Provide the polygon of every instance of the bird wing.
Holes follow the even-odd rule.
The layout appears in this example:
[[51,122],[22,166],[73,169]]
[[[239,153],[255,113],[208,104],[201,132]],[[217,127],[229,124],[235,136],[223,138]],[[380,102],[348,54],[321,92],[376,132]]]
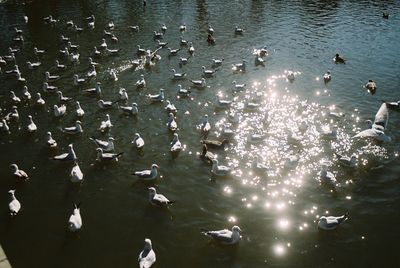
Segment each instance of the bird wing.
[[387,103],[382,103],[381,107],[380,108],[376,114],[375,117],[374,124],[379,125],[383,127],[386,129],[388,121],[389,114],[388,112],[388,108],[386,104]]
[[142,178],[146,178],[150,177],[151,173],[151,170],[144,170],[142,171],[135,171],[134,174],[135,175]]
[[215,239],[221,242],[230,243],[231,241],[232,232],[230,230],[224,229],[225,230],[214,231],[210,231],[206,232],[206,235]]
[[169,203],[170,202],[169,199],[168,199],[163,195],[161,194],[157,194],[153,197],[152,202],[158,205],[165,205]]
[[58,155],[53,157],[54,160],[62,160],[66,159],[69,154],[70,153],[64,153],[60,155]]

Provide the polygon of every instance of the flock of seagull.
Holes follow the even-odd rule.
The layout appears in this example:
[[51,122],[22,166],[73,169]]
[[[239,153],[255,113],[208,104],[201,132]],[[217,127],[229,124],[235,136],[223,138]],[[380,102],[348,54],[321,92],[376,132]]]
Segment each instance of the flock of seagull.
[[[22,86],[22,100],[14,91],[10,91],[10,101],[12,105],[9,111],[0,108],[1,119],[0,132],[10,133],[9,125],[19,120],[18,105],[24,102],[32,102],[32,96],[28,89],[26,80],[19,69],[17,62],[17,55],[23,48],[24,37],[23,30],[15,28],[14,47],[9,49],[9,54],[0,57],[0,69],[6,77],[16,80]],[[97,79],[98,65],[92,58],[88,57],[89,69],[85,75],[74,74],[73,85],[81,89],[82,94],[98,98],[97,104],[100,109],[106,111],[116,104],[123,113],[130,116],[136,116],[139,112],[137,103],[128,104],[129,98],[126,89],[120,88],[117,101],[107,101],[102,99],[101,82],[97,81],[95,87],[82,89],[93,79]],[[221,165],[215,154],[208,149],[223,149],[235,132],[229,129],[223,129],[225,139],[219,140],[205,139],[212,127],[207,114],[197,127],[203,138],[201,158],[211,165],[211,173],[215,176],[228,176],[232,171],[232,167]],[[159,32],[154,31],[154,37],[159,47],[153,51],[137,46],[137,59],[130,61],[133,68],[141,67],[150,68],[162,58],[157,52],[164,48],[168,48],[171,57],[175,55],[185,46],[190,56],[195,50],[193,43],[180,38],[180,48],[175,49],[168,47],[166,42],[161,42],[168,29],[164,23]],[[381,142],[387,142],[391,140],[384,132],[387,126],[389,109],[399,110],[400,106],[400,102],[383,102],[369,128],[357,134],[353,138],[371,138]],[[152,102],[163,102],[168,116],[166,126],[173,134],[173,139],[170,144],[170,152],[177,155],[183,148],[177,132],[179,128],[176,119],[177,108],[171,101],[166,99],[164,89],[160,89],[157,94],[148,94],[147,98]],[[62,92],[54,83],[63,77],[46,71],[42,89],[45,94],[57,94],[58,104],[53,105],[53,116],[62,119],[74,98],[64,96]],[[117,161],[124,154],[115,152],[114,138],[110,136],[105,140],[93,136],[89,139],[97,146],[97,162]],[[222,244],[231,245],[237,244],[241,239],[241,227],[234,225],[231,230],[224,229],[215,231],[205,230],[203,234]],[[78,164],[73,144],[69,144],[66,152],[52,157],[53,160],[74,163],[69,176],[73,183],[81,183],[84,175]],[[93,56],[106,55],[112,56],[119,53],[119,49],[113,49],[108,46],[106,38],[110,39],[114,44],[118,43],[118,38],[113,32],[115,26],[113,22],[109,22],[104,30],[104,37],[99,46],[94,47]],[[60,58],[77,65],[81,60],[79,45],[72,43],[70,38],[61,34],[60,39],[64,46],[59,50]],[[67,135],[79,135],[83,130],[81,118],[85,117],[85,112],[79,101],[75,101],[75,112],[77,119],[73,126],[64,127],[60,130]],[[146,237],[144,248],[138,259],[140,267],[150,267],[156,260],[156,255],[152,247],[152,241]],[[321,216],[318,222],[318,227],[325,230],[333,230],[350,216],[347,213],[341,216]],[[157,192],[156,187],[149,187],[149,203],[157,207],[166,208],[176,202]],[[80,204],[74,204],[72,213],[68,220],[68,229],[72,232],[80,231],[83,224],[80,212]],[[146,182],[154,182],[158,177],[159,165],[152,163],[150,169],[135,171],[131,174]],[[190,80],[194,88],[207,88],[207,79],[214,76],[218,69],[208,69],[202,65],[202,78],[198,80]],[[38,60],[47,52],[34,46],[33,54],[37,56],[37,62],[26,61],[29,70],[37,70],[43,64]],[[21,203],[17,200],[14,189],[9,191],[11,198],[9,209],[11,216],[16,216],[21,208]],[[353,168],[357,165],[357,157],[337,154],[337,159],[342,165]],[[20,181],[29,180],[29,175],[15,164],[11,164],[12,173]],[[265,46],[255,52],[255,65],[264,65],[264,58],[269,54]],[[113,126],[108,112],[97,130],[107,134]],[[318,174],[323,181],[335,182],[335,175],[324,166]],[[131,144],[140,151],[146,143],[139,133],[135,133]],[[45,138],[45,144],[50,148],[58,148],[58,143],[48,131]],[[35,133],[38,128],[32,116],[28,115],[27,133]],[[246,72],[246,59],[232,65],[233,72]],[[54,66],[50,66],[49,70],[55,70],[59,73],[69,68],[57,59]],[[72,32],[80,33],[85,30],[70,20],[65,23]],[[191,91],[179,84],[177,95],[182,98],[190,96]],[[186,78],[186,74],[171,68],[172,79],[181,80]],[[221,109],[229,108],[233,101],[218,99],[216,106]],[[38,91],[33,104],[42,107],[47,103]],[[42,20],[47,24],[53,26],[62,23],[50,15]],[[135,84],[136,89],[146,88],[146,81],[143,73]],[[289,168],[295,166],[299,158],[293,154],[284,165]],[[365,87],[372,95],[376,92],[376,83],[370,79]],[[215,45],[214,30],[209,24],[207,42]],[[328,138],[336,135],[335,129],[321,129],[321,135]],[[95,15],[86,18],[88,28],[94,29],[96,20]],[[247,86],[233,81],[233,92],[243,91]],[[264,137],[256,134],[249,137],[249,143],[262,141]],[[218,67],[224,65],[224,59],[212,59],[212,67]],[[256,158],[252,165],[256,169],[268,169]],[[115,70],[110,70],[108,75],[111,80],[118,81],[118,75]],[[338,54],[332,59],[336,63],[345,63],[345,59]],[[229,114],[229,121],[234,123],[239,121],[237,114]],[[323,77],[326,84],[331,80],[331,74],[328,70]],[[260,106],[255,103],[248,103],[246,108],[256,110]],[[288,71],[287,79],[293,83],[296,74]],[[242,35],[245,31],[237,25],[234,30],[235,34]],[[188,58],[180,57],[178,62],[181,66],[188,63]],[[134,32],[140,32],[140,26],[128,26]],[[182,24],[178,29],[181,33],[186,31],[186,25]],[[300,138],[292,135],[291,142],[298,142]],[[23,18],[28,24],[28,17]]]

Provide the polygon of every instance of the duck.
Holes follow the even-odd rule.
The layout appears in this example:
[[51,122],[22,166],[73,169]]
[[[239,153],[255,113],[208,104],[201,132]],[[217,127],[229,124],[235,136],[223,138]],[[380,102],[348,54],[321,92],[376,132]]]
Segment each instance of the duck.
[[107,141],[101,140],[94,137],[90,137],[89,139],[93,141],[98,147],[99,148],[100,148],[105,152],[113,152],[115,148],[114,145],[114,138],[110,136],[111,137],[108,137]]
[[216,176],[225,176],[230,174],[232,170],[230,167],[222,165],[219,165],[219,164],[218,160],[214,158],[213,160],[212,158],[212,164],[211,173]]
[[165,97],[164,94],[164,89],[161,88],[159,91],[159,94],[148,94],[147,97],[152,102],[163,102]]
[[55,148],[57,147],[57,143],[55,139],[52,136],[52,134],[49,130],[46,135],[46,145],[50,148]]
[[31,115],[28,115],[29,124],[28,124],[27,128],[28,132],[32,133],[37,131],[37,127],[35,123],[34,123]]
[[75,112],[77,117],[83,117],[85,113],[86,112],[82,109],[79,101],[76,101],[76,108]]
[[364,87],[368,90],[369,93],[373,95],[374,94],[375,94],[377,88],[376,84],[373,80],[369,80],[365,85]]
[[56,117],[60,117],[66,114],[66,105],[62,104],[61,106],[54,105],[53,107],[54,111],[54,116]]
[[149,170],[145,170],[135,171],[131,174],[137,176],[140,180],[145,181],[150,181],[155,180],[158,176],[158,170],[160,167],[156,164],[152,164],[151,169]]
[[174,133],[174,135],[173,139],[170,144],[170,151],[173,152],[180,152],[182,149],[182,145],[179,139],[178,133]]
[[80,206],[79,202],[78,204],[73,203],[73,211],[69,218],[68,223],[68,227],[69,231],[74,232],[75,232],[79,231],[82,227],[82,219],[80,213]]
[[345,156],[338,153],[335,153],[340,164],[343,166],[351,168],[355,168],[357,165],[357,159],[356,155],[353,154],[351,157]]
[[71,168],[70,177],[70,181],[74,183],[82,182],[83,180],[83,173],[80,168],[77,162],[75,160],[75,163],[72,169]]
[[205,78],[201,78],[201,80],[191,80],[191,81],[193,85],[194,86],[199,88],[203,88],[206,87],[206,83]]
[[236,226],[233,226],[231,230],[223,229],[224,230],[210,231],[204,231],[201,233],[211,238],[215,241],[222,244],[229,245],[234,245],[238,243],[241,239],[241,235],[240,234],[242,231],[239,226],[235,225]]
[[136,84],[136,88],[141,88],[146,87],[146,82],[143,74],[141,74],[140,77],[140,79],[136,81],[135,86]]
[[288,81],[293,82],[295,79],[295,74],[294,72],[289,70],[290,71],[287,71],[286,77]]
[[68,151],[67,153],[63,153],[59,155],[54,156],[53,159],[53,160],[60,161],[75,161],[77,158],[76,154],[73,148],[73,144],[69,144],[68,147]]
[[206,145],[211,148],[211,147],[217,149],[224,149],[224,148],[228,143],[229,145],[229,140],[225,139],[220,140],[222,141],[217,140],[205,139],[200,141],[201,143]]
[[150,239],[147,238],[144,240],[145,244],[144,248],[140,253],[138,258],[139,266],[141,268],[150,268],[156,261],[156,255],[153,249],[152,248],[152,243]]
[[331,75],[330,71],[327,71],[323,76],[324,82],[327,83],[330,81],[331,81]]
[[171,204],[175,203],[175,201],[172,201],[167,198],[163,195],[162,194],[158,194],[155,188],[154,187],[150,187],[148,188],[149,192],[149,201],[153,206],[162,207],[166,207]]
[[36,99],[37,97],[36,101],[36,105],[41,106],[45,105],[45,102],[43,98],[42,98],[40,93],[38,91],[36,94]]
[[318,228],[323,230],[330,231],[335,229],[342,223],[348,219],[349,215],[349,214],[347,211],[344,215],[340,216],[321,216],[319,219],[318,224]]
[[203,122],[201,124],[197,125],[197,129],[203,133],[207,133],[209,132],[211,128],[211,124],[209,122],[208,116],[206,113],[204,116]]
[[176,72],[176,71],[175,69],[171,69],[171,72],[173,72],[173,79],[181,79],[185,77],[186,75],[186,73],[180,73]]
[[144,147],[145,143],[143,139],[140,135],[139,133],[135,133],[134,138],[131,143],[135,145],[134,146],[138,149],[142,149]]
[[17,164],[11,164],[10,166],[12,170],[14,177],[15,177],[19,180],[24,181],[29,180],[29,177],[27,173],[21,169],[20,170]]
[[37,69],[38,69],[38,68],[41,64],[41,62],[33,62],[33,63],[29,61],[25,62],[27,63],[28,69],[32,70]]
[[191,91],[187,89],[182,88],[182,87],[179,83],[178,85],[178,96],[181,97],[188,97],[191,93]]
[[104,153],[102,148],[98,148],[96,149],[97,153],[97,156],[96,161],[118,161],[118,159],[123,153],[124,152],[118,153]]
[[75,123],[75,126],[70,127],[66,127],[62,128],[61,129],[62,132],[70,135],[74,135],[82,133],[83,131],[81,124],[81,121],[77,120]]
[[101,123],[98,129],[98,130],[102,132],[106,132],[106,131],[110,130],[113,125],[111,122],[110,117],[110,115],[108,114],[106,114],[106,119],[103,121]]
[[174,131],[178,130],[177,121],[176,123],[175,117],[173,113],[169,113],[168,118],[167,126],[170,131],[174,132]]
[[174,104],[173,104],[168,100],[166,100],[166,106],[163,108],[169,113],[176,113],[177,111],[177,109]]
[[9,190],[8,192],[11,196],[11,200],[8,205],[9,207],[10,215],[13,217],[17,215],[21,208],[21,204],[17,198],[15,196],[15,190]]
[[131,115],[136,115],[138,114],[138,110],[137,103],[133,102],[135,103],[132,103],[132,106],[119,106],[119,108],[124,114]]
[[345,59],[342,57],[337,53],[333,59],[334,63],[343,63],[343,64],[345,63]]
[[202,149],[202,151],[200,156],[203,160],[209,164],[212,164],[212,160],[217,158],[217,156],[208,150],[208,148],[206,144],[203,144]]

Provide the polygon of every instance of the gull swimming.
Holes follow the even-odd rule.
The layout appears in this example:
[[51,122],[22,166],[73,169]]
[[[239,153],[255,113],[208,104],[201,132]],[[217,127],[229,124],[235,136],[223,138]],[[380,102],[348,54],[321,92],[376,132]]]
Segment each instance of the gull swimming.
[[147,97],[148,98],[152,101],[150,102],[163,102],[165,97],[164,94],[164,89],[161,88],[159,91],[159,94],[148,94]]
[[53,160],[62,161],[75,161],[77,158],[76,154],[73,148],[73,146],[74,145],[70,144],[68,146],[68,152],[66,153],[61,154],[53,157]]
[[176,71],[175,69],[171,69],[171,72],[173,72],[173,79],[181,79],[185,77],[186,75],[186,73],[180,73],[176,72]]
[[42,98],[40,93],[38,91],[36,94],[37,98],[36,100],[36,104],[40,106],[43,106],[45,103],[44,99]]
[[137,149],[139,149],[143,148],[143,147],[145,143],[143,139],[140,135],[139,133],[135,133],[135,136],[131,143],[134,144]]
[[77,120],[75,123],[75,126],[61,128],[61,131],[64,133],[72,135],[79,134],[83,132],[83,129],[81,125],[81,121]]
[[156,255],[152,248],[152,243],[150,239],[146,238],[145,240],[145,244],[144,248],[140,253],[138,259],[139,264],[139,268],[150,268],[156,261]]
[[202,149],[201,155],[200,156],[203,160],[209,164],[212,164],[213,159],[215,159],[217,158],[216,155],[209,151],[208,152],[208,148],[206,144],[203,144]]
[[17,164],[11,164],[10,166],[12,169],[13,174],[18,180],[22,180],[25,181],[29,179],[29,177],[26,172],[18,168]]
[[137,88],[141,88],[146,87],[146,82],[143,74],[141,74],[140,77],[140,79],[136,81],[137,82],[135,84]]
[[49,85],[47,82],[44,82],[43,87],[43,91],[47,93],[54,93],[59,89],[55,86]]
[[71,182],[75,183],[80,182],[82,182],[83,178],[83,174],[77,162],[75,160],[75,164],[72,169],[70,173],[70,178]]
[[218,160],[214,158],[213,160],[212,158],[212,164],[211,173],[217,176],[225,176],[229,174],[232,170],[230,167],[222,165],[219,165],[219,164]]
[[318,224],[318,228],[322,229],[323,230],[333,230],[337,228],[341,223],[348,219],[349,215],[348,211],[347,213],[344,214],[344,215],[336,217],[337,216],[321,216],[319,219]]
[[95,88],[91,88],[83,90],[82,92],[87,94],[99,96],[101,95],[101,82],[97,82]]
[[357,159],[356,155],[353,154],[351,157],[345,156],[338,153],[335,153],[340,164],[343,166],[351,168],[355,168],[357,165]]
[[66,111],[66,105],[63,104],[59,106],[55,105],[53,106],[54,112],[54,116],[56,117],[60,117],[64,115],[65,115]]
[[77,118],[78,117],[83,117],[85,113],[83,109],[81,107],[79,101],[76,101],[76,110],[75,110]]
[[17,198],[15,196],[15,190],[10,190],[7,192],[11,194],[11,200],[8,205],[9,207],[10,215],[12,216],[16,216],[20,210],[21,209],[21,205]]
[[24,86],[23,89],[23,99],[25,100],[29,100],[31,99],[31,95],[29,91],[27,86]]
[[120,157],[123,153],[124,152],[118,153],[104,153],[102,148],[98,148],[96,149],[97,153],[97,157],[96,160],[99,161],[118,161],[118,157]]
[[114,151],[115,147],[114,146],[114,138],[110,136],[107,141],[102,141],[104,140],[97,139],[94,137],[90,137],[89,139],[93,141],[99,148],[103,149],[104,152],[110,152]]
[[231,230],[226,229],[214,231],[205,231],[201,233],[203,234],[222,244],[228,245],[232,245],[236,244],[241,240],[241,236],[240,234],[242,231],[239,226],[234,225]]
[[59,102],[68,102],[72,100],[74,99],[71,97],[66,97],[62,95],[64,94],[60,91],[55,92],[57,93],[58,98]]
[[164,108],[167,112],[172,113],[176,113],[177,111],[177,109],[174,104],[173,104],[168,100],[166,100],[166,106]]
[[206,139],[207,140],[203,140],[199,141],[203,144],[207,144],[206,145],[211,148],[222,149],[230,142],[226,139],[223,139],[222,141]]
[[211,124],[210,124],[208,119],[208,115],[206,114],[204,117],[203,122],[197,126],[197,129],[204,133],[205,133],[209,132],[211,128]]
[[113,107],[114,102],[110,101],[105,101],[101,99],[97,102],[99,107],[99,108],[104,109],[109,109]]
[[149,201],[152,205],[160,207],[165,207],[171,204],[175,203],[175,201],[172,201],[165,197],[164,195],[160,194],[157,193],[155,188],[154,187],[150,187],[148,188],[149,192]]
[[178,96],[181,97],[188,97],[190,95],[191,91],[187,89],[182,88],[182,87],[179,83],[178,85]]
[[156,179],[158,175],[158,171],[159,167],[157,164],[152,164],[151,168],[152,169],[148,170],[135,171],[131,174],[136,176],[140,179],[144,181],[149,181],[154,180]]
[[191,80],[191,81],[193,85],[194,86],[199,88],[203,88],[206,87],[206,82],[205,78],[201,78],[201,80]]
[[365,85],[364,87],[368,90],[369,93],[373,95],[374,94],[375,94],[377,88],[376,84],[373,80],[369,80]]
[[53,148],[57,147],[57,143],[55,139],[53,139],[52,134],[49,130],[47,133],[46,142],[47,146],[51,148]]
[[29,124],[28,124],[27,128],[28,132],[32,133],[36,131],[37,131],[37,127],[35,123],[34,123],[31,115],[28,115]]
[[170,131],[176,131],[178,128],[177,123],[175,119],[175,117],[173,113],[169,113],[168,117],[167,126]]
[[98,129],[99,131],[104,132],[109,130],[114,125],[111,122],[111,120],[109,114],[106,114],[106,119],[103,121],[101,123]]
[[182,145],[179,139],[178,134],[179,133],[174,133],[174,137],[170,144],[171,148],[170,146],[170,151],[173,152],[180,152],[182,149]]
[[68,228],[71,232],[75,232],[79,231],[82,227],[82,219],[80,213],[80,204],[75,204],[74,202],[73,207],[73,211],[68,221]]

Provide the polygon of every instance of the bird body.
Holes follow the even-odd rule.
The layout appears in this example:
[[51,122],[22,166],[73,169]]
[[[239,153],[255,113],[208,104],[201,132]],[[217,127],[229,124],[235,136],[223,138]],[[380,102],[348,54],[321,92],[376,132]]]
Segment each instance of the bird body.
[[211,124],[210,124],[208,119],[208,115],[205,115],[202,123],[197,126],[197,129],[202,132],[205,133],[209,132],[211,128]]
[[318,224],[318,228],[322,229],[323,230],[333,230],[337,228],[341,223],[348,219],[349,214],[347,213],[343,215],[338,217],[334,216],[321,216],[319,219]]
[[176,123],[175,117],[173,113],[169,113],[168,122],[167,121],[167,126],[170,131],[176,131],[178,128],[177,121]]
[[76,103],[76,110],[75,110],[77,118],[78,117],[83,117],[85,113],[83,109],[81,107],[79,102],[77,100]]
[[164,89],[160,89],[159,92],[159,94],[148,94],[147,96],[150,100],[152,102],[163,102],[165,97],[164,96]]
[[159,165],[153,164],[152,165],[150,170],[145,170],[137,171],[133,172],[132,176],[133,175],[137,176],[140,180],[147,181],[155,180],[157,178],[158,174]]
[[29,123],[27,127],[28,132],[32,133],[36,131],[37,129],[37,127],[35,123],[34,123],[31,115],[28,115]]
[[74,202],[73,206],[74,205],[73,211],[68,221],[68,228],[71,232],[75,232],[79,231],[82,227],[82,219],[80,213],[80,204],[75,204]]
[[179,133],[174,133],[174,137],[171,143],[170,144],[171,148],[170,146],[170,151],[173,152],[180,152],[182,149],[182,145],[179,139],[178,134]]
[[48,147],[53,148],[57,147],[57,143],[55,139],[53,139],[52,134],[51,132],[47,132],[47,134],[46,143]]
[[90,137],[90,140],[94,141],[95,144],[105,152],[113,152],[115,148],[114,145],[114,140],[116,140],[112,137],[109,137],[107,141],[101,140],[94,137]]
[[213,240],[222,244],[228,245],[232,245],[236,244],[241,240],[241,236],[240,234],[242,231],[239,226],[234,226],[233,225],[232,230],[222,229],[224,230],[210,231],[201,232],[205,235],[213,239]]
[[60,117],[64,115],[65,115],[66,111],[66,105],[63,104],[59,106],[55,105],[54,106],[54,116],[56,117]]
[[138,259],[139,264],[139,268],[150,268],[156,261],[156,255],[152,248],[152,243],[150,239],[146,238],[145,240],[145,244],[144,248],[140,253]]
[[132,103],[132,106],[119,106],[119,109],[124,113],[130,115],[136,115],[138,114],[138,110],[137,105],[136,103]]
[[104,132],[109,130],[114,125],[111,122],[109,114],[106,114],[106,118],[105,120],[101,122],[100,127],[98,129],[99,131]]
[[357,159],[356,155],[352,155],[351,157],[346,156],[336,153],[334,154],[337,156],[339,163],[343,166],[351,168],[355,168],[357,165]]
[[163,108],[169,113],[176,113],[177,111],[177,109],[174,104],[173,104],[168,100],[166,100],[167,105]]

